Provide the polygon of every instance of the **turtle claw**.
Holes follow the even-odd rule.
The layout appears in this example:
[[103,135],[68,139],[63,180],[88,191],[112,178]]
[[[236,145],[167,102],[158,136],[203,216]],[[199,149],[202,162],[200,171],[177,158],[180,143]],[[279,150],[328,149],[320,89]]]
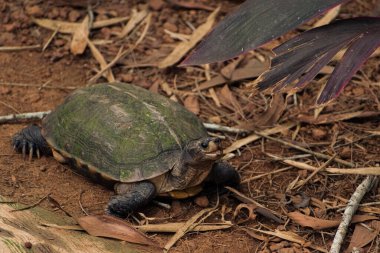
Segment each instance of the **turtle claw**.
[[46,142],[41,135],[39,127],[35,125],[31,125],[25,128],[20,132],[13,136],[12,140],[13,148],[18,152],[22,153],[23,159],[26,160],[27,153],[30,162],[34,156],[40,159],[42,153],[43,154],[49,155],[51,151]]

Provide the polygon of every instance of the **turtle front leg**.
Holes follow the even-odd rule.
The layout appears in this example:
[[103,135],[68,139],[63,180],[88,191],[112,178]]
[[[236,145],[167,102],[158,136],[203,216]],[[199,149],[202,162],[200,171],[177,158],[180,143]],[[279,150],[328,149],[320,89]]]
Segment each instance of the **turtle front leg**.
[[229,164],[225,162],[218,162],[214,164],[212,169],[206,181],[214,183],[218,185],[229,186],[235,187],[239,185],[240,183],[240,176],[236,170]]
[[156,195],[156,189],[153,183],[146,181],[131,183],[119,183],[115,185],[115,191],[117,195],[111,198],[106,209],[106,213],[109,214],[120,217],[125,217],[129,214],[139,209],[149,203]]
[[41,154],[42,155],[51,155],[51,150],[48,144],[41,134],[41,130],[39,126],[33,124],[23,129],[12,137],[12,144],[15,150],[23,154],[24,159],[27,153],[29,156],[30,161],[34,154],[39,158]]

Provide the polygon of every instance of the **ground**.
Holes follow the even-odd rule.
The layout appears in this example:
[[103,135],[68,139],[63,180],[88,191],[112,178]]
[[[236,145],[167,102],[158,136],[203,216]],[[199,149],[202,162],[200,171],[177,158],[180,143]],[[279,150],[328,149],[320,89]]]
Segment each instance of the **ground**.
[[[152,21],[145,36],[140,44],[112,68],[116,80],[132,83],[173,98],[198,114],[204,122],[212,122],[227,126],[243,128],[249,131],[267,128],[259,121],[268,116],[265,110],[270,97],[251,93],[241,81],[230,84],[215,86],[212,91],[206,89],[199,92],[191,90],[206,80],[208,73],[213,77],[227,64],[212,64],[209,71],[198,67],[160,69],[151,65],[164,58],[179,43],[163,29],[182,34],[192,34],[192,26],[196,27],[205,22],[208,15],[220,2],[222,6],[220,19],[242,1],[182,1],[199,4],[194,7],[185,7],[166,1],[121,1],[91,1],[95,20],[129,16],[134,8],[141,10],[148,4],[148,9],[152,14]],[[379,55],[370,58],[337,100],[323,109],[322,114],[338,115],[343,113],[372,112],[374,116],[336,120],[326,124],[313,124],[299,118],[299,114],[313,116],[314,105],[320,82],[327,74],[323,74],[297,96],[297,104],[293,95],[285,104],[280,102],[276,105],[282,112],[271,124],[290,122],[297,123],[297,127],[287,129],[276,135],[278,139],[292,140],[296,144],[332,156],[336,156],[359,167],[379,167],[380,159],[379,115],[380,107],[380,74]],[[0,51],[0,115],[51,110],[62,102],[72,90],[85,86],[100,67],[88,48],[83,54],[77,55],[70,53],[71,34],[57,33],[44,52],[39,49]],[[0,124],[0,191],[1,195],[25,204],[32,204],[48,194],[61,205],[63,209],[75,217],[91,214],[101,214],[113,192],[76,174],[50,157],[44,157],[30,161],[25,160],[11,148],[11,137],[29,123]],[[244,182],[239,191],[265,206],[282,214],[292,210],[281,200],[291,183],[308,177],[310,173],[294,168],[280,173],[276,173],[251,181],[246,179],[286,167],[282,162],[272,160],[267,154],[286,157],[304,154],[272,140],[262,139],[241,147],[230,162],[236,167]],[[81,22],[87,13],[87,1],[14,1],[0,0],[0,46],[45,45],[54,32],[34,24],[31,17],[76,22]],[[245,230],[251,228],[274,229],[280,225],[260,215],[256,218],[226,230],[188,234],[175,245],[173,252],[251,252],[264,249],[279,242],[266,243],[252,237]],[[330,207],[345,204],[363,177],[320,173],[315,176],[298,192],[323,202]],[[116,39],[115,33],[120,32],[124,23],[91,31],[90,38],[98,41],[97,46],[107,62],[111,62],[121,46],[131,49],[144,29],[139,27],[122,41]],[[194,199],[175,201],[165,199],[161,201],[172,205],[170,211],[151,203],[144,211],[145,216],[155,218],[152,223],[187,221],[191,216],[204,208],[196,204]],[[317,232],[289,223],[288,229],[294,231],[308,240],[327,248],[333,237],[335,229]],[[376,1],[362,1],[356,0],[344,6],[339,15],[344,18],[361,15],[374,15]],[[226,192],[220,195],[220,206],[226,207],[228,220],[240,201]],[[254,60],[259,63],[271,53],[265,48],[241,58],[241,67]],[[224,145],[229,146],[245,136],[218,132],[226,137]],[[297,160],[318,167],[326,161],[316,157],[308,157]],[[365,202],[374,202],[379,199],[380,191],[376,188],[365,198]],[[151,236],[163,246],[171,235],[155,234]],[[39,206],[61,213],[52,201],[43,201]],[[215,193],[203,193],[210,201],[209,207],[216,204],[217,198]],[[336,218],[335,208],[316,217],[325,218]],[[222,215],[219,211],[208,220],[220,221]],[[331,167],[346,167],[332,161]],[[292,196],[297,195],[297,191],[287,191]],[[216,92],[220,105],[212,94]],[[118,40],[114,43],[107,43],[107,40]],[[97,82],[106,82],[102,76]],[[309,213],[318,210],[310,208]]]

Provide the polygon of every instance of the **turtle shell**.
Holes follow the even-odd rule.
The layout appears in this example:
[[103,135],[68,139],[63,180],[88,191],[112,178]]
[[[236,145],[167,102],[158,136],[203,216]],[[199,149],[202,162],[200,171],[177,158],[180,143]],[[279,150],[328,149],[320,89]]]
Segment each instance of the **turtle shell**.
[[43,135],[51,147],[65,157],[74,160],[78,164],[85,165],[106,178],[121,182],[134,182],[154,178],[171,170],[175,164],[181,161],[182,150],[189,141],[198,139],[208,135],[202,124],[196,116],[177,103],[162,96],[133,85],[121,83],[99,84],[77,90],[72,94],[59,106],[43,120]]

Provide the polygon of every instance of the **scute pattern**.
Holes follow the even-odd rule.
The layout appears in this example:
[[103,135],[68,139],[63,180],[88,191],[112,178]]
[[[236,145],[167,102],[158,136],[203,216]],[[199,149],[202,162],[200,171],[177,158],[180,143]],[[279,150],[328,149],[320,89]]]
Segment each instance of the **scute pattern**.
[[133,85],[120,83],[113,84],[98,84],[78,90],[68,97],[63,104],[45,118],[43,122],[43,135],[52,147],[82,161],[91,166],[95,167],[101,173],[117,181],[126,182],[133,182],[153,178],[170,170],[176,163],[180,162],[181,151],[188,142],[208,135],[199,119],[180,105],[162,96]]

